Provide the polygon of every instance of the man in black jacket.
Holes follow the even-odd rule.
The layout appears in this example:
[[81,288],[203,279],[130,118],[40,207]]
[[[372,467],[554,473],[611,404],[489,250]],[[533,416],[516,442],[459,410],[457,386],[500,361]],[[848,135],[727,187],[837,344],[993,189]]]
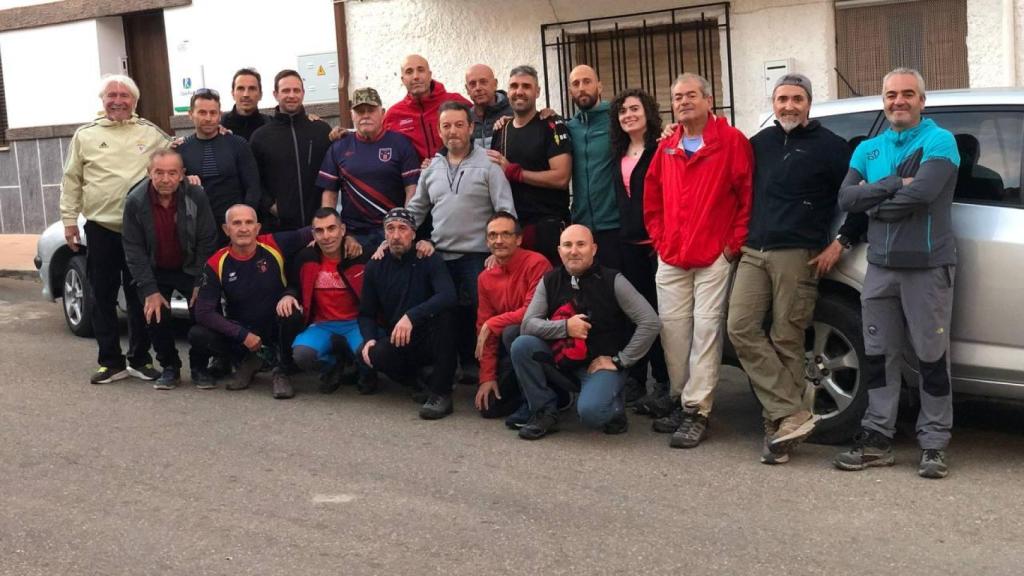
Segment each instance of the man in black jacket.
[[189,116],[195,126],[195,133],[187,138],[178,148],[188,174],[200,176],[208,200],[218,226],[218,246],[225,246],[229,242],[220,225],[224,225],[224,217],[227,209],[236,204],[245,204],[257,209],[260,199],[259,174],[254,157],[248,144],[244,139],[233,134],[221,134],[220,95],[215,91],[205,88],[196,91],[191,98]]
[[[190,309],[194,306],[204,264],[217,247],[214,219],[202,188],[188,184],[180,155],[172,150],[160,150],[152,155],[147,177],[134,187],[125,200],[122,237],[126,261],[144,306],[144,312],[154,349],[163,371],[154,386],[158,390],[174,389],[180,381],[181,361],[176,350],[169,303],[175,290],[189,299]],[[206,372],[207,356],[192,347],[189,356],[193,384],[202,389],[213,388],[215,383]],[[125,298],[136,297],[126,292]]]
[[222,125],[236,135],[248,141],[256,130],[272,120],[271,116],[259,112],[259,103],[262,98],[261,76],[254,68],[242,68],[235,73],[232,80],[232,94],[235,104],[230,112],[223,115]]
[[[763,407],[765,432],[761,463],[778,465],[789,460],[789,451],[812,432],[819,417],[810,413],[805,399],[804,334],[813,317],[819,279],[829,273],[846,249],[857,243],[867,227],[863,215],[849,215],[835,238],[830,235],[838,193],[849,164],[850,148],[844,140],[809,118],[812,95],[811,82],[801,74],[788,74],[778,80],[773,93],[774,126],[764,129],[751,139],[755,160],[752,214],[729,305],[728,332],[742,364]],[[770,331],[766,335],[763,325],[770,310]]]
[[451,311],[456,302],[455,288],[444,261],[437,251],[421,259],[413,246],[416,235],[416,225],[412,214],[403,207],[390,209],[384,220],[386,248],[382,259],[370,261],[366,266],[360,301],[359,328],[364,342],[361,352],[362,360],[368,367],[382,371],[394,380],[407,382],[421,368],[432,365],[433,369],[427,384],[429,396],[419,412],[421,418],[433,420],[443,418],[453,412],[452,389],[456,366],[456,353],[451,321]]
[[309,225],[314,211],[321,205],[321,195],[316,183],[318,172],[330,144],[330,127],[325,121],[310,121],[303,108],[304,88],[300,75],[293,70],[283,70],[275,76],[274,96],[278,103],[273,120],[257,130],[251,138],[251,146],[259,168],[262,194],[261,206],[265,217],[261,219],[268,224],[274,223],[277,230],[295,230]]

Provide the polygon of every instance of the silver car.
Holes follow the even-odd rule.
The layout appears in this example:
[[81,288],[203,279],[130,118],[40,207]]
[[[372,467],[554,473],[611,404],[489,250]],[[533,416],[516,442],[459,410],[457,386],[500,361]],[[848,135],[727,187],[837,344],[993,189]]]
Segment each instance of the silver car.
[[[954,134],[962,158],[952,213],[954,230],[957,237],[958,257],[950,355],[955,394],[1008,399],[1024,399],[1024,252],[1024,201],[1021,196],[1022,154],[1024,147],[1024,91],[1017,89],[976,89],[928,92],[924,114]],[[864,357],[859,297],[866,268],[866,247],[862,244],[844,257],[833,272],[822,281],[813,324],[806,337],[806,380],[814,392],[814,411],[825,416],[814,437],[821,442],[840,442],[857,430],[868,399],[861,378]],[[888,127],[879,96],[816,103],[812,107],[811,116],[853,145],[878,134]],[[916,358],[906,357],[904,364],[904,380],[910,386],[918,386]]]

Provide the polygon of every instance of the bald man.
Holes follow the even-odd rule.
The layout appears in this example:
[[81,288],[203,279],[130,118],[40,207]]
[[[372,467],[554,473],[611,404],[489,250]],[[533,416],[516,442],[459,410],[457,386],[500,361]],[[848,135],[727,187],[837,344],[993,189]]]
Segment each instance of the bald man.
[[582,225],[571,225],[561,233],[559,252],[563,265],[543,276],[525,313],[520,335],[513,343],[510,354],[515,373],[531,410],[531,420],[518,432],[522,439],[535,440],[557,430],[556,395],[547,381],[545,365],[580,383],[577,411],[580,419],[587,427],[613,434],[624,433],[628,428],[622,393],[628,369],[646,354],[661,328],[657,314],[644,297],[618,272],[595,263],[598,247],[590,230]]
[[507,93],[498,89],[498,82],[493,71],[489,66],[482,64],[475,64],[466,71],[465,78],[465,89],[473,104],[473,120],[474,124],[473,141],[476,146],[486,149],[490,149],[495,122],[501,117],[514,115],[510,105]]
[[410,138],[421,160],[433,157],[442,145],[438,130],[439,114],[438,109],[443,102],[453,100],[461,102],[468,106],[472,104],[459,94],[447,92],[443,84],[432,79],[432,73],[426,59],[415,53],[404,58],[400,69],[402,82],[407,91],[407,96],[387,110],[384,119],[384,129],[398,132]]
[[600,259],[602,264],[618,270],[622,265],[620,230],[620,218],[615,189],[612,178],[612,153],[609,132],[610,115],[608,102],[602,100],[602,85],[594,69],[586,65],[579,65],[572,70],[569,76],[570,95],[577,108],[577,114],[566,123],[572,140],[573,178],[572,222],[588,226],[594,232],[598,242],[603,248]]

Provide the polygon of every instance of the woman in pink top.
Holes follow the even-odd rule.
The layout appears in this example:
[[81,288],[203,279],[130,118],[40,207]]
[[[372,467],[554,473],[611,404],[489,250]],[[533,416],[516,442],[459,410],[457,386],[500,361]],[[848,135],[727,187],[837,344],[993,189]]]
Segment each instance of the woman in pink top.
[[[657,147],[657,139],[662,130],[662,123],[657,102],[641,89],[627,89],[616,96],[608,108],[611,116],[609,132],[613,154],[613,179],[616,189],[620,218],[621,247],[623,260],[621,271],[634,287],[657,309],[655,278],[657,259],[644,223],[643,210],[643,189],[646,172]],[[674,405],[668,395],[668,375],[660,340],[655,341],[646,358],[633,366],[626,389],[626,403],[641,396],[634,404],[635,413],[660,417],[669,413]],[[648,359],[656,382],[652,391],[646,394]]]

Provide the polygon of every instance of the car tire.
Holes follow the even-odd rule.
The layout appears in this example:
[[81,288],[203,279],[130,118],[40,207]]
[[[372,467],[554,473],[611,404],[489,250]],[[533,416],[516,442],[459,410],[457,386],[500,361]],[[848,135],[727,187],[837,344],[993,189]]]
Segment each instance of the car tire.
[[70,330],[74,335],[85,338],[91,337],[93,333],[91,318],[93,303],[91,290],[87,282],[86,269],[86,257],[82,255],[71,257],[63,278],[63,309],[66,322]]
[[858,302],[838,294],[825,293],[817,301],[812,325],[807,331],[805,343],[806,358],[805,377],[808,386],[809,398],[813,398],[812,411],[822,417],[809,441],[824,444],[835,444],[847,441],[860,429],[862,418],[867,406],[867,388],[863,380],[865,357],[860,307]]

